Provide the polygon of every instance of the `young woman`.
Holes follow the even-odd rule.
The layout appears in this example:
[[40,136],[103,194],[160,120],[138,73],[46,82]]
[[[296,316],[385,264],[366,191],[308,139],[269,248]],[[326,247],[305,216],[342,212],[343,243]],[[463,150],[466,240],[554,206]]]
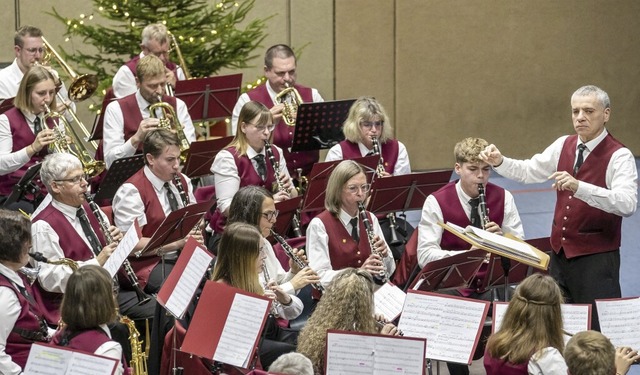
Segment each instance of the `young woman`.
[[62,329],[56,333],[53,340],[54,344],[113,358],[120,361],[116,374],[123,374],[126,366],[123,362],[122,348],[120,344],[112,340],[110,331],[106,324],[117,321],[117,305],[113,291],[113,282],[107,271],[102,267],[95,265],[87,265],[78,269],[70,277],[64,295],[61,308]]
[[492,335],[487,342],[484,359],[484,364],[487,374],[516,375],[523,374],[567,375],[567,368],[562,353],[564,349],[563,330],[561,307],[563,300],[560,288],[550,276],[539,274],[533,274],[527,278],[517,287],[514,295],[508,307],[499,331]]

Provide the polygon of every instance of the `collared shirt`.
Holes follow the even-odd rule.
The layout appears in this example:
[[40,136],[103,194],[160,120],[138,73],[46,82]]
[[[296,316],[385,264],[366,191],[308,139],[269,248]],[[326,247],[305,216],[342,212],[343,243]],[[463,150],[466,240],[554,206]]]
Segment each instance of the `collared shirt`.
[[[294,275],[290,272],[285,272],[276,256],[272,246],[264,236],[262,239],[263,247],[266,257],[264,260],[270,279],[276,281],[276,282],[284,292],[290,295],[292,299],[292,303],[286,306],[281,304],[276,304],[276,308],[279,316],[285,319],[295,319],[300,315],[304,307],[302,302],[296,295],[296,291],[290,281]],[[259,283],[264,287],[267,282],[264,275],[261,270],[258,276],[259,278]]]
[[[240,187],[240,179],[239,174],[234,157],[230,151],[224,149],[217,154],[210,169],[214,176],[215,187],[217,203],[217,207],[221,212],[225,212],[230,205],[233,197]],[[273,145],[280,155],[280,168],[282,172],[289,176],[286,161],[284,158],[282,150],[277,146]],[[258,153],[249,145],[246,156],[252,160],[252,164],[256,169],[253,159]],[[265,153],[263,148],[259,153],[261,154]],[[268,164],[268,159],[265,155],[265,160]]]
[[[11,131],[9,119],[4,113],[0,117],[0,175],[11,173],[19,169],[27,163],[30,159],[27,152],[27,146],[21,149],[13,152],[13,135]],[[35,134],[34,122],[36,115],[30,112],[21,111],[25,117],[31,131]],[[40,114],[41,123],[43,127],[46,126],[42,114]]]
[[124,369],[122,363],[122,346],[118,342],[113,340],[111,334],[110,330],[106,324],[101,324],[99,327],[104,331],[111,340],[106,342],[100,346],[95,350],[94,354],[104,356],[118,360],[118,366],[116,370],[115,375],[120,375],[124,374]]
[[[118,101],[113,101],[107,107],[105,112],[103,138],[104,152],[104,158],[108,168],[116,160],[123,157],[133,156],[137,152],[137,147],[132,146],[131,139],[125,141],[124,136],[124,120],[122,110]],[[184,127],[184,133],[190,143],[196,140],[195,129],[189,114],[185,103],[181,100],[176,98],[177,115],[181,125]],[[149,108],[150,103],[144,99],[138,89],[135,93],[138,106],[142,115],[143,120],[150,117]]]
[[[139,191],[132,183],[124,183],[117,191],[113,201],[115,226],[119,228],[123,233],[127,231],[137,218],[140,227],[146,225],[147,221],[144,204]],[[164,212],[167,216],[171,211],[171,207],[166,193],[164,187],[165,182],[156,176],[147,165],[143,172],[145,176],[151,183]],[[190,180],[187,176],[183,175],[187,182],[188,192],[189,202],[196,202]],[[173,183],[169,184],[171,190],[177,198],[179,207],[183,208],[183,203],[176,187]]]
[[[455,250],[441,249],[440,244],[444,229],[437,224],[443,221],[443,212],[437,200],[433,195],[429,195],[425,201],[422,211],[421,218],[418,229],[418,246],[417,250],[418,262],[421,268],[432,261],[455,255],[468,250]],[[509,191],[505,190],[504,207],[504,217],[501,229],[504,234],[509,233],[519,238],[524,238],[524,232],[519,214],[517,210],[513,196]],[[458,180],[455,186],[460,203],[464,210],[467,217],[470,217],[471,209],[469,201],[472,198],[463,191]]]
[[[0,287],[0,303],[2,307],[0,310],[0,337],[0,374],[9,374],[7,375],[21,374],[22,368],[12,361],[11,357],[6,352],[6,348],[7,340],[20,315],[22,308],[15,291],[5,287]],[[0,273],[6,276],[12,282],[24,288],[24,283],[15,271],[0,263]]]
[[[136,77],[128,66],[122,65],[118,70],[113,79],[112,84],[113,92],[116,98],[121,98],[128,95],[132,94],[137,91]],[[177,80],[184,80],[186,79],[182,68],[178,66],[176,70],[176,76]],[[142,58],[146,55],[141,52],[139,56]]]
[[[405,146],[402,142],[398,141],[398,158],[394,167],[393,175],[395,176],[409,174],[411,173],[410,163],[407,151]],[[339,160],[343,160],[342,148],[341,148],[340,144],[336,144],[329,150],[325,159],[325,162]],[[373,150],[369,150],[363,143],[359,142],[358,141],[358,145],[362,158],[373,152]]]
[[[240,95],[234,107],[232,114],[231,127],[231,134],[234,135],[236,134],[238,122],[239,115],[243,106],[251,100],[247,92]],[[271,87],[268,81],[265,83],[268,92],[271,99],[274,104],[276,103],[276,98],[277,94]],[[312,88],[312,94],[313,102],[323,102],[324,100],[316,88]]]
[[[329,235],[323,223],[319,218],[315,217],[310,221],[306,234],[307,246],[306,250],[308,255],[309,265],[318,275],[321,279],[322,286],[327,287],[340,270],[334,270],[332,266],[329,251]],[[386,257],[382,259],[389,276],[395,271],[395,263],[391,251],[389,250]],[[352,216],[341,209],[339,215],[339,220],[350,234],[352,227],[350,223]],[[374,234],[378,236],[384,241],[384,236],[377,219],[375,215],[371,215],[371,222]],[[388,246],[385,240],[385,245],[388,250]]]
[[[625,217],[631,216],[635,211],[637,207],[638,175],[634,157],[629,148],[620,148],[613,153],[606,169],[605,176],[606,188],[597,186],[580,180],[574,196],[591,206],[609,213]],[[519,160],[504,157],[502,164],[494,169],[502,176],[523,183],[539,183],[548,181],[549,176],[557,171],[557,166],[563,146],[567,136],[561,136],[541,153],[534,155],[531,159]],[[585,162],[592,151],[608,134],[606,128],[598,137],[586,143],[587,148],[582,155]]]

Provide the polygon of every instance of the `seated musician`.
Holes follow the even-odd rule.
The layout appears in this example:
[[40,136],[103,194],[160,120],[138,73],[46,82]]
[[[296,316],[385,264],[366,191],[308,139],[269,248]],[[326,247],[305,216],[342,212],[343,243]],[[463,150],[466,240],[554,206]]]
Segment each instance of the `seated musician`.
[[160,125],[160,119],[151,117],[149,106],[161,102],[169,104],[177,116],[176,120],[184,127],[183,131],[186,138],[189,142],[195,141],[196,137],[194,128],[185,103],[180,99],[165,95],[165,88],[167,81],[165,74],[165,68],[161,60],[152,54],[140,59],[137,65],[137,91],[129,95],[110,103],[105,111],[103,137],[104,159],[108,168],[117,159],[133,155],[141,152],[141,145],[146,134]]
[[[454,168],[456,174],[460,177],[458,181],[451,182],[427,197],[423,206],[421,220],[418,227],[418,241],[417,256],[420,269],[432,261],[451,256],[469,250],[471,246],[438,225],[439,222],[445,223],[449,222],[464,227],[470,225],[481,227],[490,232],[501,234],[508,233],[522,239],[524,235],[521,221],[512,195],[504,189],[488,182],[491,167],[479,158],[479,154],[489,144],[483,139],[469,137],[455,144],[454,153],[456,162]],[[452,292],[471,298],[490,300],[491,291],[478,290],[472,287]],[[486,204],[488,217],[488,222],[483,226],[479,204],[479,183],[485,187]],[[448,363],[450,374],[468,374],[468,366]],[[481,285],[482,268],[475,282]],[[476,353],[482,355],[481,347]]]
[[123,65],[116,73],[113,79],[112,87],[116,98],[121,98],[129,95],[135,93],[139,74],[137,71],[137,65],[141,59],[148,55],[152,55],[158,57],[162,62],[164,67],[163,72],[167,83],[175,89],[176,80],[185,80],[185,75],[183,69],[179,66],[169,60],[170,44],[170,37],[166,26],[161,23],[149,24],[143,29],[141,37],[141,53]]
[[324,374],[325,362],[327,330],[355,331],[369,334],[376,333],[396,336],[400,334],[396,326],[390,323],[386,323],[383,317],[374,315],[374,306],[373,301],[374,283],[371,274],[363,269],[351,268],[346,268],[336,274],[306,325],[301,331],[298,340],[297,351],[306,356],[311,360],[316,374]]
[[47,342],[53,331],[47,328],[43,315],[42,308],[32,300],[32,289],[29,281],[26,276],[19,271],[28,264],[30,258],[28,254],[31,242],[31,224],[28,218],[21,213],[0,209],[0,303],[2,307],[0,311],[0,374],[13,375],[22,374],[33,342]]
[[273,130],[273,117],[267,108],[262,104],[251,100],[243,107],[239,117],[239,129],[232,142],[217,154],[211,168],[215,181],[217,207],[211,219],[210,226],[214,234],[209,243],[209,249],[213,248],[223,230],[229,211],[229,207],[234,195],[241,187],[251,185],[262,186],[269,190],[278,189],[273,198],[277,203],[298,194],[293,187],[282,151],[278,146],[272,145],[270,149],[273,154],[274,160],[279,163],[280,171],[279,178],[284,189],[279,191],[273,164],[269,159],[265,146],[265,142],[269,141]]
[[363,167],[356,162],[349,160],[341,161],[332,172],[328,180],[325,199],[325,210],[310,221],[306,232],[307,242],[307,252],[311,268],[317,272],[324,287],[328,286],[339,270],[348,267],[362,268],[370,273],[375,278],[379,279],[382,274],[391,275],[395,269],[395,262],[383,237],[377,218],[370,213],[366,212],[372,231],[372,238],[369,238],[358,208],[358,202],[365,202],[369,188]]
[[[48,146],[55,140],[54,133],[51,129],[54,125],[53,118],[45,118],[46,107],[56,107],[56,90],[53,76],[48,69],[36,66],[29,70],[20,84],[14,103],[15,107],[10,109],[0,116],[0,196],[6,197],[11,194],[13,188],[31,166],[41,161],[48,152]],[[16,209],[20,208],[29,213],[34,212],[34,201],[35,197],[31,194],[26,194],[22,200],[7,208]],[[47,194],[43,185],[36,180],[36,185],[40,188],[42,195]]]
[[[154,233],[169,213],[190,204],[196,203],[190,179],[180,172],[180,153],[178,136],[173,132],[165,129],[158,129],[146,134],[143,144],[145,166],[125,182],[117,191],[113,200],[114,219],[116,226],[126,232],[137,218],[142,231],[142,237],[134,249],[135,253],[145,248]],[[200,230],[188,228],[189,234],[182,239],[144,253],[139,257],[130,257],[130,262],[138,278],[140,285],[148,293],[157,293],[173,267],[175,258],[171,261],[161,262],[163,255],[181,250],[190,234],[202,241]]]

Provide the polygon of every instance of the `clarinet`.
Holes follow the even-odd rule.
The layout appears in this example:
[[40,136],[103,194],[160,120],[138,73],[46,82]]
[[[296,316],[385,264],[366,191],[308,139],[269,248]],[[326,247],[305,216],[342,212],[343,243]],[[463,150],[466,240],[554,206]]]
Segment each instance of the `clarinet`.
[[488,224],[489,224],[490,220],[488,214],[488,210],[486,202],[485,188],[483,184],[479,182],[478,186],[479,198],[479,205],[478,205],[480,213],[481,223],[483,229],[485,229]]
[[[126,275],[133,287],[138,299],[138,305],[143,305],[150,301],[150,297],[146,295],[140,286],[138,279],[128,259],[125,258],[123,265]],[[98,206],[90,197],[86,192],[85,194],[85,198],[89,205],[93,214],[97,220],[108,244],[115,242],[109,231],[109,225],[103,218]]]
[[[264,282],[264,290],[266,291],[268,285],[270,281],[270,276],[267,269],[266,262],[263,262],[262,267],[262,271]],[[278,317],[279,315],[277,311],[277,308],[280,304],[276,297],[272,302],[271,311],[271,315],[275,316],[273,317]]]
[[[271,234],[282,247],[285,252],[294,262],[300,269],[302,269],[308,266],[304,261],[293,252],[293,248],[286,242],[286,240],[272,229],[269,230]],[[321,292],[324,292],[324,288],[319,281],[318,283],[311,284],[313,288]]]
[[[376,250],[375,245],[375,235],[371,224],[368,218],[363,202],[359,200],[358,204],[358,208],[361,219],[364,225],[371,250],[372,253],[378,255],[382,258],[382,255]],[[382,283],[385,283],[389,280],[386,269],[383,262],[383,270],[380,271],[379,275],[373,276]]]
[[177,189],[184,207],[185,207],[189,204],[189,200],[184,190],[181,179],[179,173],[175,173],[173,177],[173,182]]
[[272,149],[272,145],[266,139],[264,142],[265,152],[274,170],[275,177],[277,185],[277,192],[283,192],[290,193],[285,187],[283,182],[281,181],[280,176],[281,171],[279,162],[277,161],[275,157]]
[[376,169],[376,175],[377,177],[381,177],[383,172],[385,172],[384,164],[384,160],[382,155],[379,141],[377,137],[372,137],[371,139],[373,148],[373,152],[374,154],[379,156],[378,163]]
[[[391,239],[389,243],[390,246],[399,246],[403,244],[403,241],[399,239],[397,229],[396,217],[395,213],[392,212],[386,215],[387,219],[389,219],[390,231]],[[373,147],[373,154],[379,156],[378,162],[375,173],[378,178],[383,176],[383,172],[385,172],[384,164],[384,160],[382,155],[380,146],[379,139],[373,136],[371,139]]]

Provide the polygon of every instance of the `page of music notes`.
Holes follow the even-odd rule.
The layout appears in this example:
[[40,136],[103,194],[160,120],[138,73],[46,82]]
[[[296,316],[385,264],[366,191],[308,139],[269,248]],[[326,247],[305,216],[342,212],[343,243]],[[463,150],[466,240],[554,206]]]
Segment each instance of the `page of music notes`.
[[385,317],[387,321],[392,321],[396,319],[402,311],[406,297],[406,293],[396,286],[389,283],[384,283],[374,294],[375,314],[381,314]]
[[196,246],[189,260],[176,285],[168,299],[165,308],[175,316],[181,318],[189,305],[203,277],[213,258],[199,246]]
[[638,319],[638,311],[640,311],[640,298],[636,297],[634,298],[628,298],[601,300],[596,300],[597,311],[600,324],[601,332],[610,339],[614,346],[618,347],[623,346],[627,346],[636,349],[640,349],[640,319]]
[[61,375],[111,375],[115,373],[118,363],[116,359],[73,351],[69,349],[65,348],[35,343],[31,348],[27,362],[24,370],[24,374],[33,375],[41,374],[46,375],[54,374]]
[[424,356],[426,344],[424,339],[407,338],[378,335],[366,335],[355,332],[329,331],[327,337],[326,375],[351,374],[376,375],[401,374],[422,375],[424,367]]
[[129,255],[140,239],[139,226],[136,218],[133,224],[125,234],[114,251],[109,257],[102,268],[107,270],[112,277],[115,277],[117,273],[124,261]]
[[427,342],[426,357],[430,359],[461,363],[470,363],[484,323],[489,306],[488,302],[435,294],[434,293],[410,291],[407,295],[398,328],[403,331],[405,336],[425,338]]
[[253,346],[261,332],[261,325],[266,312],[269,307],[269,301],[240,294],[236,294],[225,323],[218,345],[214,354],[213,359],[220,362],[240,367],[247,368],[251,360],[250,356],[252,352]]

